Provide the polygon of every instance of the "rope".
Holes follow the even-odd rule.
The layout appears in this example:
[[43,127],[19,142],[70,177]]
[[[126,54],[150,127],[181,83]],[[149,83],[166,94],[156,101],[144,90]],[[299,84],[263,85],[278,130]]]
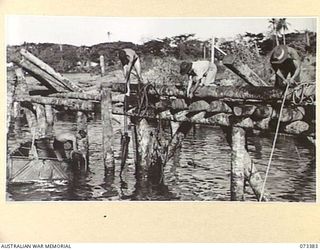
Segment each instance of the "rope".
[[261,202],[263,197],[265,186],[268,175],[270,168],[273,155],[274,149],[275,151],[275,146],[277,138],[280,125],[280,122],[282,113],[286,98],[288,89],[290,84],[288,82],[284,93],[284,94],[280,110],[279,115],[279,116],[276,129],[271,152],[269,159],[269,160],[265,176],[259,200],[259,202]]

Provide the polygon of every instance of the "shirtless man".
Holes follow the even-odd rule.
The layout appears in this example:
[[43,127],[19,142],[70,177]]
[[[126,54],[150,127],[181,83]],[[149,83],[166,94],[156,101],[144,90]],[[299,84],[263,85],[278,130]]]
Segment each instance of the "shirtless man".
[[63,158],[66,158],[65,149],[65,145],[68,141],[71,144],[73,152],[77,152],[81,154],[85,162],[85,169],[87,169],[87,159],[85,153],[84,153],[79,150],[78,149],[77,144],[77,140],[80,140],[86,137],[86,132],[82,130],[79,130],[77,134],[67,132],[56,135],[54,139],[53,146],[56,156],[59,161],[63,161]]
[[136,77],[137,77],[139,82],[142,82],[141,70],[141,66],[139,57],[134,50],[127,48],[128,49],[124,49],[120,50],[119,54],[119,58],[123,67],[123,70],[127,86],[127,91],[126,95],[129,96],[130,94],[130,75],[132,71],[133,67],[134,68],[136,73]]
[[287,86],[283,81],[283,79],[287,80],[291,85],[300,82],[301,60],[296,50],[290,47],[283,45],[279,45],[274,48],[271,55],[270,60],[271,65],[276,74],[276,78],[275,87],[279,87],[281,88]]
[[[217,69],[217,68],[215,64],[208,61],[198,61],[194,62],[182,62],[180,66],[180,74],[182,75],[187,74],[189,79],[188,82],[187,93],[187,97],[192,98],[194,93],[200,84],[200,86],[207,86],[209,85],[214,86],[215,86],[214,82],[216,77]],[[193,85],[194,85],[194,87],[192,91],[190,91]]]

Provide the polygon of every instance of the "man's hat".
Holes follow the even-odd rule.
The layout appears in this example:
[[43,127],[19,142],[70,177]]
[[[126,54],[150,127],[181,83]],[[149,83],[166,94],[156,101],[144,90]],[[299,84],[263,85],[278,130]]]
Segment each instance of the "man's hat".
[[273,49],[272,54],[270,60],[271,63],[274,64],[280,64],[284,62],[288,57],[288,50],[286,46],[284,45],[278,45]]
[[192,67],[192,63],[190,62],[182,62],[180,65],[180,74],[182,75],[186,74],[190,71]]

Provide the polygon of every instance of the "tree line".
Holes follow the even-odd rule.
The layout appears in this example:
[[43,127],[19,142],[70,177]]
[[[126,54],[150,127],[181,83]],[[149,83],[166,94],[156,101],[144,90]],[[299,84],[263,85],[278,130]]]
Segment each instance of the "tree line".
[[[122,42],[122,41],[97,44],[92,46],[76,46],[64,44],[44,43],[25,43],[19,46],[7,46],[7,61],[10,62],[10,57],[14,52],[23,47],[42,60],[50,65],[59,72],[68,72],[77,71],[82,72],[90,69],[93,63],[98,63],[100,55],[104,55],[107,66],[112,66],[118,64],[118,50],[124,48],[132,48],[142,57],[146,56],[165,57],[173,57],[180,60],[197,60],[205,58],[210,60],[212,39],[204,40],[197,39],[195,34],[182,34],[176,36],[150,40],[140,45],[129,42]],[[227,40],[223,38],[216,38],[215,43],[221,49],[227,53],[235,54],[245,61],[251,58],[267,56],[274,47],[279,44],[286,44],[297,49],[299,54],[303,57],[308,53],[315,54],[316,48],[316,33],[305,30],[286,34],[289,25],[284,17],[282,20],[273,18],[269,20],[270,26],[270,32],[266,34],[261,33],[255,34],[247,32],[241,35],[237,35],[233,40]],[[222,54],[218,52],[214,54],[217,59],[222,59]]]

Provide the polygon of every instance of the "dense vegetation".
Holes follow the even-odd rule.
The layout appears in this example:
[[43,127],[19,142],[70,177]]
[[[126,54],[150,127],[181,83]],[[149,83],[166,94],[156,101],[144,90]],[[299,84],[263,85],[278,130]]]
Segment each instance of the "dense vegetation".
[[[203,41],[196,38],[194,34],[184,34],[168,38],[152,40],[148,41],[141,45],[134,44],[130,42],[114,42],[97,44],[92,46],[76,46],[64,44],[44,43],[34,44],[36,43],[25,43],[20,46],[9,46],[7,50],[8,63],[12,54],[17,50],[23,47],[50,65],[59,72],[82,72],[92,70],[93,63],[98,63],[100,55],[105,55],[105,59],[106,65],[111,67],[119,63],[117,56],[119,48],[133,48],[142,58],[155,57],[168,57],[180,60],[195,60],[205,58],[210,58],[211,48],[211,41],[207,40]],[[252,66],[259,62],[263,61],[277,43],[283,43],[282,38],[271,34],[267,36],[261,33],[257,34],[247,33],[243,35],[238,35],[235,39],[228,41],[225,39],[217,39],[216,43],[224,52],[236,54],[247,64]],[[315,55],[316,47],[316,33],[312,33],[308,31],[285,34],[285,40],[286,44],[297,49],[302,58],[309,54]],[[219,51],[214,55],[219,59],[222,55]]]

